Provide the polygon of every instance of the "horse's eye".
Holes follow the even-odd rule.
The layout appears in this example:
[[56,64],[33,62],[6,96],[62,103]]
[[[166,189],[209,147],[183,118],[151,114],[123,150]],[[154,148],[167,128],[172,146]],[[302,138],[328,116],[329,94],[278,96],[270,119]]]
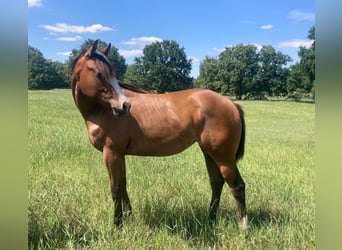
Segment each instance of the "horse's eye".
[[103,80],[103,77],[101,72],[96,72],[96,76],[99,80]]
[[103,91],[104,93],[108,93],[109,90],[106,88],[104,88]]

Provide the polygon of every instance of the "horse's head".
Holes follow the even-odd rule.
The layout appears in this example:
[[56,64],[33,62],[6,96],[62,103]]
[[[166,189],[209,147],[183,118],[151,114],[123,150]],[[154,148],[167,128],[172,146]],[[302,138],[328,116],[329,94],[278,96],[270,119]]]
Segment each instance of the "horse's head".
[[127,114],[130,108],[130,103],[128,99],[123,93],[116,77],[116,73],[113,67],[107,57],[111,45],[99,51],[96,50],[98,41],[95,41],[93,45],[88,48],[84,55],[79,58],[74,65],[72,75],[73,83],[74,87],[90,100],[100,103],[105,106],[112,108],[114,115]]

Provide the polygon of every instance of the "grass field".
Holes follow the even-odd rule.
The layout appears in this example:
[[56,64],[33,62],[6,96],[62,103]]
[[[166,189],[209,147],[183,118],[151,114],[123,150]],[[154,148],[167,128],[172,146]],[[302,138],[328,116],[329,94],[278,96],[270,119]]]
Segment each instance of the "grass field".
[[101,153],[95,150],[88,141],[84,122],[73,102],[70,90],[54,90],[50,91],[30,91],[28,95],[29,163],[28,209],[29,247],[33,249],[72,249],[76,248],[83,249],[314,249],[315,231],[314,217],[315,213],[314,198],[314,104],[283,102],[241,101],[245,113],[247,132],[245,156],[239,163],[239,169],[246,183],[247,205],[251,225],[247,231],[240,230],[234,199],[225,185],[223,192],[217,222],[213,227],[207,221],[211,192],[203,157],[197,145],[175,156],[162,158],[126,156],[128,190],[133,208],[132,217],[124,219],[124,227],[118,231],[113,226],[113,207],[110,193],[108,177],[102,159]]

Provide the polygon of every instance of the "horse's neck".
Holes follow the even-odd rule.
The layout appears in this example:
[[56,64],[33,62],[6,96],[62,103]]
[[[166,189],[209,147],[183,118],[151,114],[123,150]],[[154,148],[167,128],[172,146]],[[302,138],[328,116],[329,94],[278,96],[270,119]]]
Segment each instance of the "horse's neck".
[[74,99],[77,106],[81,114],[86,121],[88,117],[92,116],[98,112],[98,105],[96,105],[88,98],[82,94],[82,92],[77,89],[77,86],[76,88],[73,94],[74,94]]

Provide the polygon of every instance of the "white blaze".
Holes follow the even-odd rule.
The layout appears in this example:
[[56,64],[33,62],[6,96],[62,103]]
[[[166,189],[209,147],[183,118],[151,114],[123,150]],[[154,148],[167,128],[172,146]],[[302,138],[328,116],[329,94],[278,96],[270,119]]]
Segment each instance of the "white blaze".
[[121,108],[124,102],[129,102],[128,98],[125,96],[119,84],[117,79],[115,78],[117,77],[113,77],[110,82],[111,85],[114,89],[118,97],[118,100],[121,105]]

